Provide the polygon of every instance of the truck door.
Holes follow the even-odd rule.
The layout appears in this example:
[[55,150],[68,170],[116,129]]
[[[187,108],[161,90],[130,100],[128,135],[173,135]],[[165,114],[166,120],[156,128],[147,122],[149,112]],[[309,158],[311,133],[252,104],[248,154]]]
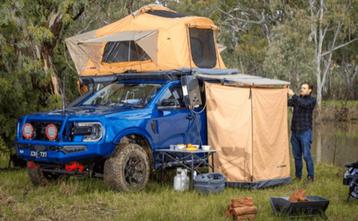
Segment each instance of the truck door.
[[182,90],[180,85],[173,85],[166,90],[157,103],[156,111],[158,117],[154,119],[154,124],[156,124],[156,131],[159,135],[159,140],[156,146],[159,148],[168,148],[170,144],[181,144],[189,142],[187,134],[190,130],[191,121],[193,120],[193,116],[190,111],[184,104]]

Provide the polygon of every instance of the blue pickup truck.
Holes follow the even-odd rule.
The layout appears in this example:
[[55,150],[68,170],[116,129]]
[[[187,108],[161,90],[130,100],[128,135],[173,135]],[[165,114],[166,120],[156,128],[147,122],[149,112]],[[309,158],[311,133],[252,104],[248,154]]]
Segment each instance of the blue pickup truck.
[[[150,173],[156,169],[155,150],[162,148],[167,148],[172,144],[182,144],[186,143],[207,144],[206,119],[205,111],[197,112],[193,111],[185,101],[183,91],[181,78],[175,75],[165,74],[151,74],[143,76],[143,74],[125,74],[97,90],[91,90],[65,109],[42,113],[34,113],[19,118],[17,126],[16,143],[18,156],[27,161],[27,168],[29,177],[34,185],[43,185],[64,175],[77,175],[102,176],[105,183],[116,190],[129,191],[143,189],[148,181]],[[200,106],[199,110],[204,107]]]

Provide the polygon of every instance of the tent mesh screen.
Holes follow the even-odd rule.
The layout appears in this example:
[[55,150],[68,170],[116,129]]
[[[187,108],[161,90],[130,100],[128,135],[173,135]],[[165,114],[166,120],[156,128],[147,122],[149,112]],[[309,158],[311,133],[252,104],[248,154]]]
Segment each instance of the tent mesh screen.
[[190,43],[192,58],[196,66],[200,68],[212,68],[216,66],[217,59],[215,47],[213,30],[209,29],[208,29],[189,28]]
[[135,41],[114,41],[110,42],[107,42],[104,49],[102,60],[102,62],[109,63],[127,62],[130,61],[142,61],[149,60],[150,58],[139,45],[136,44]]

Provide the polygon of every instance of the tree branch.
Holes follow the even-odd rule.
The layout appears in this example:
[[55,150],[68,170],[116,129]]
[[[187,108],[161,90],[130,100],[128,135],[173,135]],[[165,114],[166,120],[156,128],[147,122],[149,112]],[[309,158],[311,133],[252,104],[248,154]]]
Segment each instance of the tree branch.
[[353,43],[353,42],[358,40],[358,38],[356,38],[352,40],[337,46],[328,51],[322,53],[321,55],[324,56],[329,54],[336,50],[346,46],[352,43]]
[[353,80],[357,77],[358,73],[358,65],[356,65],[353,71],[352,81],[355,81]]
[[262,17],[259,21],[252,20],[239,18],[237,17],[235,17],[231,14],[222,10],[219,8],[217,8],[220,12],[228,16],[233,20],[234,20],[245,23],[254,24],[260,24],[264,23],[265,19],[264,12],[261,13]]
[[85,7],[83,6],[82,6],[77,14],[72,17],[72,18],[74,21],[78,19],[83,13],[85,11]]
[[322,81],[322,87],[324,86],[326,81],[327,77],[331,71],[332,69],[331,70],[332,56],[332,52],[329,56],[327,63],[325,64],[325,68],[323,72]]
[[314,4],[313,0],[310,0],[309,2],[310,6],[311,18],[311,31],[310,36],[314,37],[313,38],[313,42],[314,40],[315,45],[317,45],[317,27],[315,21],[314,23],[315,19],[316,21],[313,9],[314,8]]
[[337,37],[339,32],[340,32],[342,25],[342,24],[340,21],[338,24],[335,32],[334,35],[331,45],[331,49],[335,47]]

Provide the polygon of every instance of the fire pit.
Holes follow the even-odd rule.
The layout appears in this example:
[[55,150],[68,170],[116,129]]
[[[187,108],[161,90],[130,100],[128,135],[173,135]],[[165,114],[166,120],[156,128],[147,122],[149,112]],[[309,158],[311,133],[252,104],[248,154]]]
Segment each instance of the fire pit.
[[274,214],[280,216],[299,217],[310,216],[314,216],[318,215],[325,219],[328,217],[324,214],[329,204],[329,200],[323,198],[318,196],[305,196],[306,201],[290,202],[288,197],[271,197],[270,200],[271,206]]

